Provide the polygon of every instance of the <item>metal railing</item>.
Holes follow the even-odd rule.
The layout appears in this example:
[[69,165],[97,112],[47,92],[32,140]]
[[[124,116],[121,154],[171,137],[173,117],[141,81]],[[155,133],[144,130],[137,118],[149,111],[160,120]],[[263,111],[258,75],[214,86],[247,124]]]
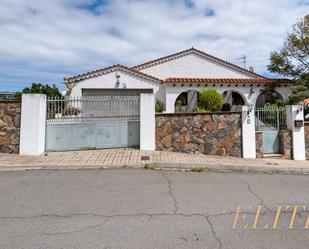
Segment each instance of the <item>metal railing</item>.
[[264,129],[273,130],[278,130],[285,129],[286,127],[286,110],[284,107],[280,108],[272,108],[266,107],[268,108],[257,108],[255,111],[255,122],[256,130],[266,130]]
[[129,119],[134,120],[139,119],[140,113],[140,96],[101,96],[99,97],[85,97],[79,98],[57,97],[49,97],[47,100],[47,121],[69,121],[79,120],[112,119]]

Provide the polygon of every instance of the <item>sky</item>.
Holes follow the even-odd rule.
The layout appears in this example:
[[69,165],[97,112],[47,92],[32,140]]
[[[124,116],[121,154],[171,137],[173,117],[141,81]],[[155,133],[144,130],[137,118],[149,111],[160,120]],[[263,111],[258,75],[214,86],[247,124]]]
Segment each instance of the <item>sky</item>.
[[270,52],[280,48],[292,24],[309,12],[309,0],[151,0],[27,0],[0,0],[0,91],[18,91],[34,82],[48,84],[56,84],[61,90],[65,89],[63,78],[115,64],[121,64],[132,66],[163,56],[193,47],[199,49],[235,64],[242,65],[241,60],[236,59],[246,54],[248,66],[253,66],[257,72],[269,77],[267,70]]

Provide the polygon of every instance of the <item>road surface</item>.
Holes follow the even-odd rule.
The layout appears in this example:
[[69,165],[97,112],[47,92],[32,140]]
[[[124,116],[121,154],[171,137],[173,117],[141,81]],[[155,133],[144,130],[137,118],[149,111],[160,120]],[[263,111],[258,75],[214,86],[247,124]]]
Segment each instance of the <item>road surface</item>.
[[[219,173],[167,172],[148,170],[120,169],[108,170],[37,170],[0,173],[0,249],[19,248],[31,249],[42,248],[130,248],[134,249],[141,248],[178,248],[233,248],[242,249],[257,248],[261,249],[308,248],[309,242],[309,228],[305,228],[309,209],[309,176],[301,175],[286,175]],[[279,205],[282,207],[275,225],[274,224]],[[292,220],[295,205],[300,206]],[[260,215],[256,215],[258,206],[260,206]],[[308,209],[300,209],[304,205]],[[237,217],[237,206],[239,213]]]

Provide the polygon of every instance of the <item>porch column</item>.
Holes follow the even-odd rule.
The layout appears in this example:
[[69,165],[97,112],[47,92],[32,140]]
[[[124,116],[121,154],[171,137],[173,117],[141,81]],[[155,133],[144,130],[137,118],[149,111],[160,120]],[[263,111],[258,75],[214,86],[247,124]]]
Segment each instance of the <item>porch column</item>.
[[286,118],[287,128],[291,131],[292,135],[292,158],[295,160],[306,160],[305,140],[304,129],[304,121],[303,106],[301,105],[287,105],[286,108]]
[[197,91],[191,90],[190,89],[187,93],[187,102],[188,100],[187,106],[187,110],[189,111],[193,111],[196,107],[197,109]]
[[153,93],[141,93],[140,98],[140,150],[155,150],[155,98]]
[[177,94],[173,93],[166,93],[166,108],[165,113],[175,113],[175,101],[177,97]]
[[20,142],[20,155],[38,155],[42,154],[45,150],[45,139],[46,117],[46,94],[22,94],[21,119]]
[[254,107],[252,106],[242,106],[242,157],[245,158],[256,158],[256,145],[255,126]]

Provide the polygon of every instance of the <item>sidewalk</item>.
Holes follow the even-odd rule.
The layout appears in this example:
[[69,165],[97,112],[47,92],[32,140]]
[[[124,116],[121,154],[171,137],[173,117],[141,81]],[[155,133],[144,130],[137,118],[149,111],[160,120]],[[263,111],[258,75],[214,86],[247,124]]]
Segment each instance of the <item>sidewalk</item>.
[[[130,167],[133,168],[142,168],[147,164],[159,169],[190,169],[197,166],[202,166],[209,170],[220,171],[262,172],[267,173],[284,173],[309,174],[309,161],[297,161],[281,159],[247,159],[231,157],[223,157],[200,154],[194,154],[159,151],[141,151],[136,149],[123,148],[119,149],[92,150],[82,151],[58,152],[51,152],[41,156],[24,156],[9,154],[0,154],[0,171],[20,170],[31,169],[83,169],[90,168],[97,169]],[[149,160],[141,160],[146,158],[144,157],[149,157]]]

